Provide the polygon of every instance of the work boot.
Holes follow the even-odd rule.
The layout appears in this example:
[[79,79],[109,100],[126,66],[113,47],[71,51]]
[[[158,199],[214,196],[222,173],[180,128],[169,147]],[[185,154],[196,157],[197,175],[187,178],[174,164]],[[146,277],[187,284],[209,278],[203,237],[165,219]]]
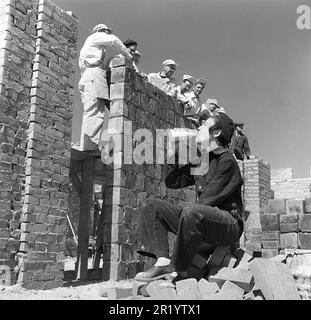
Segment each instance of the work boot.
[[170,277],[171,273],[174,272],[174,269],[172,265],[169,265],[165,266],[153,266],[148,270],[144,272],[141,272],[137,274],[136,275],[134,280],[147,282],[157,280],[157,279]]

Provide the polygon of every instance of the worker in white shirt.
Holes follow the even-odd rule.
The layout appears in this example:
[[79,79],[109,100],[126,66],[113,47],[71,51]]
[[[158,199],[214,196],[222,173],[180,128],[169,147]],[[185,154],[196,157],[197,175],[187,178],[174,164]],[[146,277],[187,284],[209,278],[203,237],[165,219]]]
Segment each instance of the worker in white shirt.
[[218,101],[215,99],[207,99],[205,104],[202,105],[202,110],[209,110],[210,114],[215,116],[219,114],[220,113],[226,113],[225,109],[219,105]]
[[148,76],[148,81],[158,88],[166,93],[171,96],[175,96],[177,84],[175,78],[173,78],[173,75],[176,69],[177,65],[175,61],[171,59],[168,59],[162,62],[162,71],[158,73],[150,73]]
[[86,40],[80,52],[79,61],[79,65],[81,72],[81,78],[79,82],[79,92],[80,90],[83,106],[83,113],[81,133],[80,144],[80,151],[98,150],[98,145],[102,138],[100,134],[108,128],[110,102],[109,87],[107,80],[107,72],[110,62],[116,55],[121,54],[127,59],[132,61],[132,56],[119,38],[114,35],[112,29],[104,24],[99,24],[93,28],[93,32]]
[[196,80],[193,91],[188,93],[186,93],[186,95],[189,101],[189,105],[188,106],[185,110],[185,115],[188,116],[195,116],[199,114],[202,110],[202,103],[200,97],[201,94],[206,85],[206,80],[201,78],[197,80]]
[[190,75],[184,75],[183,78],[181,85],[177,86],[176,89],[176,99],[180,102],[185,106],[189,103],[189,100],[187,96],[186,97],[186,93],[190,91],[193,86],[193,85],[195,82],[196,81],[195,78]]

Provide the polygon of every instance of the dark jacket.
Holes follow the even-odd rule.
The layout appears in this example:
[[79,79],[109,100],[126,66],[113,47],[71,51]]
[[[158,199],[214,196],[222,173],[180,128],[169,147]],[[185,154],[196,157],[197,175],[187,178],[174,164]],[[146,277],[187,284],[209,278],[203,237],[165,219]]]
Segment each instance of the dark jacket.
[[230,151],[235,154],[236,158],[239,160],[244,160],[244,152],[248,160],[250,154],[250,150],[248,140],[246,136],[242,133],[243,134],[235,134],[233,135],[230,147]]
[[241,193],[241,188],[243,181],[239,167],[231,152],[223,147],[209,153],[209,171],[203,176],[192,176],[190,172],[192,165],[188,164],[179,168],[174,168],[169,171],[165,181],[167,187],[176,189],[193,185],[195,185],[198,196],[198,203],[204,205],[215,206],[220,209],[229,211],[237,209],[241,212],[243,211],[243,207]]

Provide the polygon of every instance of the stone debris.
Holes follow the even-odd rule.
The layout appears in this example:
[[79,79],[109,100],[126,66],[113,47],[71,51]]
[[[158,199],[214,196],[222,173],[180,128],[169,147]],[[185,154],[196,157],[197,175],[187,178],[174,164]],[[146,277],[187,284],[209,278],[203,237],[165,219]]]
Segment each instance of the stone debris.
[[[305,290],[307,280],[311,277],[311,271],[306,272],[306,267],[297,267],[293,264],[289,267],[286,260],[287,254],[280,254],[269,259],[252,257],[242,249],[238,248],[234,253],[229,253],[224,250],[217,250],[216,253],[223,252],[222,259],[226,261],[235,260],[235,266],[217,267],[208,268],[206,263],[202,263],[204,260],[196,258],[195,263],[201,266],[205,271],[204,277],[200,279],[190,278],[178,281],[174,285],[171,280],[157,280],[147,283],[138,281],[134,281],[132,288],[121,288],[113,287],[107,289],[108,293],[108,299],[145,300],[300,300],[302,295],[299,294],[297,285],[300,285],[300,290],[304,290],[304,296],[308,295]],[[304,278],[300,277],[301,281],[297,284],[293,274],[293,267],[296,275],[304,274]],[[223,261],[218,257],[218,264],[221,266]],[[206,259],[207,263],[212,259]]]

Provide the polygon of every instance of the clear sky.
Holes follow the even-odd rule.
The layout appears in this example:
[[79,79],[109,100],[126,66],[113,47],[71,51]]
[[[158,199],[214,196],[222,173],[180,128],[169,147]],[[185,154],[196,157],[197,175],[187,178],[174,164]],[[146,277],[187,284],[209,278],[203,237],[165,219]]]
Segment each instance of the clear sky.
[[[311,3],[309,0],[142,0],[56,0],[52,1],[65,10],[73,11],[83,25],[90,29],[98,23],[104,23],[113,27],[115,34],[122,40],[132,38],[139,42],[138,50],[142,53],[140,70],[147,73],[160,71],[162,61],[167,58],[173,58],[180,65],[175,74],[178,80],[185,74],[206,78],[209,84],[202,95],[204,100],[208,97],[217,99],[226,109],[233,120],[242,120],[246,123],[244,130],[248,137],[252,153],[257,155],[269,162],[272,168],[280,168],[293,167],[295,177],[308,177],[311,158],[311,30],[299,30],[296,26],[297,15],[296,10],[299,5]],[[73,141],[79,141],[82,110],[78,90],[76,90],[74,116]],[[80,25],[78,49],[80,50],[86,37],[91,33]]]

